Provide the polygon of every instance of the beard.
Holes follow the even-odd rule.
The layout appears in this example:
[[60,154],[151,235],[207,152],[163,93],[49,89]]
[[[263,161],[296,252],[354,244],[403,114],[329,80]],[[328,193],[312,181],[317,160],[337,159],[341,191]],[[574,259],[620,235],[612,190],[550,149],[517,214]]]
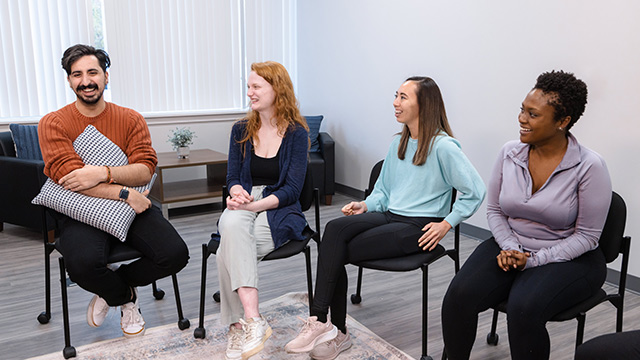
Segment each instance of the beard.
[[[93,105],[100,101],[104,92],[104,89],[98,93],[99,89],[98,84],[90,84],[86,86],[81,85],[77,87],[75,92],[77,96],[77,99],[87,105]],[[91,97],[87,97],[82,94],[82,91],[86,89],[96,89],[96,94]]]

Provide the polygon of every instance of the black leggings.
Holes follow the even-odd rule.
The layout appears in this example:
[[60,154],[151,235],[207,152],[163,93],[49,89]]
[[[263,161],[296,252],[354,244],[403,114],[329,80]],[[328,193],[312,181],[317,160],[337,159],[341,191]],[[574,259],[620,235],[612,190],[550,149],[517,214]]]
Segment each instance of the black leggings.
[[330,221],[327,225],[319,249],[316,284],[313,305],[310,310],[311,316],[317,316],[320,321],[325,322],[330,308],[331,310],[331,322],[342,331],[346,330],[347,277],[345,265],[349,263],[367,260],[396,257],[423,251],[418,245],[418,240],[423,233],[422,228],[430,222],[440,222],[443,218],[415,217],[408,217],[392,214],[391,212],[379,213],[374,212],[340,218]]
[[442,319],[443,337],[448,358],[452,360],[468,359],[476,336],[477,328],[478,314],[508,299],[507,314],[508,337],[512,359],[549,359],[550,342],[546,324],[553,316],[586,299],[594,294],[601,288],[606,276],[606,263],[600,248],[588,252],[577,258],[567,262],[553,263],[520,271],[503,271],[498,267],[496,257],[501,250],[492,238],[479,245],[453,279],[444,298],[442,308]]

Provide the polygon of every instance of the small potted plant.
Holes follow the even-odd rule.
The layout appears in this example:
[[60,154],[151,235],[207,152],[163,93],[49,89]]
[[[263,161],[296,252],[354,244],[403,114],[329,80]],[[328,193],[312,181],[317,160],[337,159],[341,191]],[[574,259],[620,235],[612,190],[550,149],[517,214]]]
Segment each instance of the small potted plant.
[[172,145],[173,149],[177,151],[178,158],[184,159],[188,158],[189,154],[189,145],[193,145],[193,138],[196,137],[194,132],[189,129],[185,127],[181,128],[176,126],[176,130],[172,130],[168,140]]

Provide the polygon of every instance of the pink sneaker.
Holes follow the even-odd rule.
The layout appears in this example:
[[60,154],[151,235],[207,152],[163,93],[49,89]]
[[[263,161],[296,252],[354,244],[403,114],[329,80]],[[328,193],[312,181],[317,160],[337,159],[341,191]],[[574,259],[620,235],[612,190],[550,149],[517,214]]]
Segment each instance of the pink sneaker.
[[301,319],[304,323],[297,337],[285,345],[285,351],[289,353],[302,353],[311,351],[316,345],[330,340],[336,337],[338,330],[329,320],[325,323],[318,321],[316,316],[312,316],[305,320]]
[[317,360],[332,360],[336,358],[340,353],[348,349],[352,346],[351,338],[349,332],[345,333],[338,331],[337,336],[333,339],[316,345],[311,352],[310,355],[311,358]]

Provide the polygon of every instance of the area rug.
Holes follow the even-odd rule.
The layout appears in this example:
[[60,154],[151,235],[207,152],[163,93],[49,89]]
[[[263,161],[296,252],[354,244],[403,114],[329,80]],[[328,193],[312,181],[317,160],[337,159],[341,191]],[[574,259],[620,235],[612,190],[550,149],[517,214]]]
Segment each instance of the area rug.
[[[224,359],[224,352],[226,348],[226,330],[219,322],[219,312],[205,317],[206,339],[194,339],[193,331],[197,325],[197,319],[193,319],[191,327],[182,332],[173,324],[147,329],[145,335],[139,338],[129,339],[122,337],[77,347],[77,359]],[[302,323],[297,317],[306,318],[308,314],[307,295],[302,293],[290,293],[261,304],[261,311],[268,321],[273,330],[273,334],[265,344],[264,350],[252,357],[251,360],[294,359],[309,359],[308,354],[287,354],[284,350],[284,345],[296,336]],[[386,359],[407,360],[412,358],[387,342],[350,317],[348,317],[347,324],[352,338],[353,346],[341,354],[337,359],[379,360]],[[31,359],[45,360],[63,359],[62,351]]]

